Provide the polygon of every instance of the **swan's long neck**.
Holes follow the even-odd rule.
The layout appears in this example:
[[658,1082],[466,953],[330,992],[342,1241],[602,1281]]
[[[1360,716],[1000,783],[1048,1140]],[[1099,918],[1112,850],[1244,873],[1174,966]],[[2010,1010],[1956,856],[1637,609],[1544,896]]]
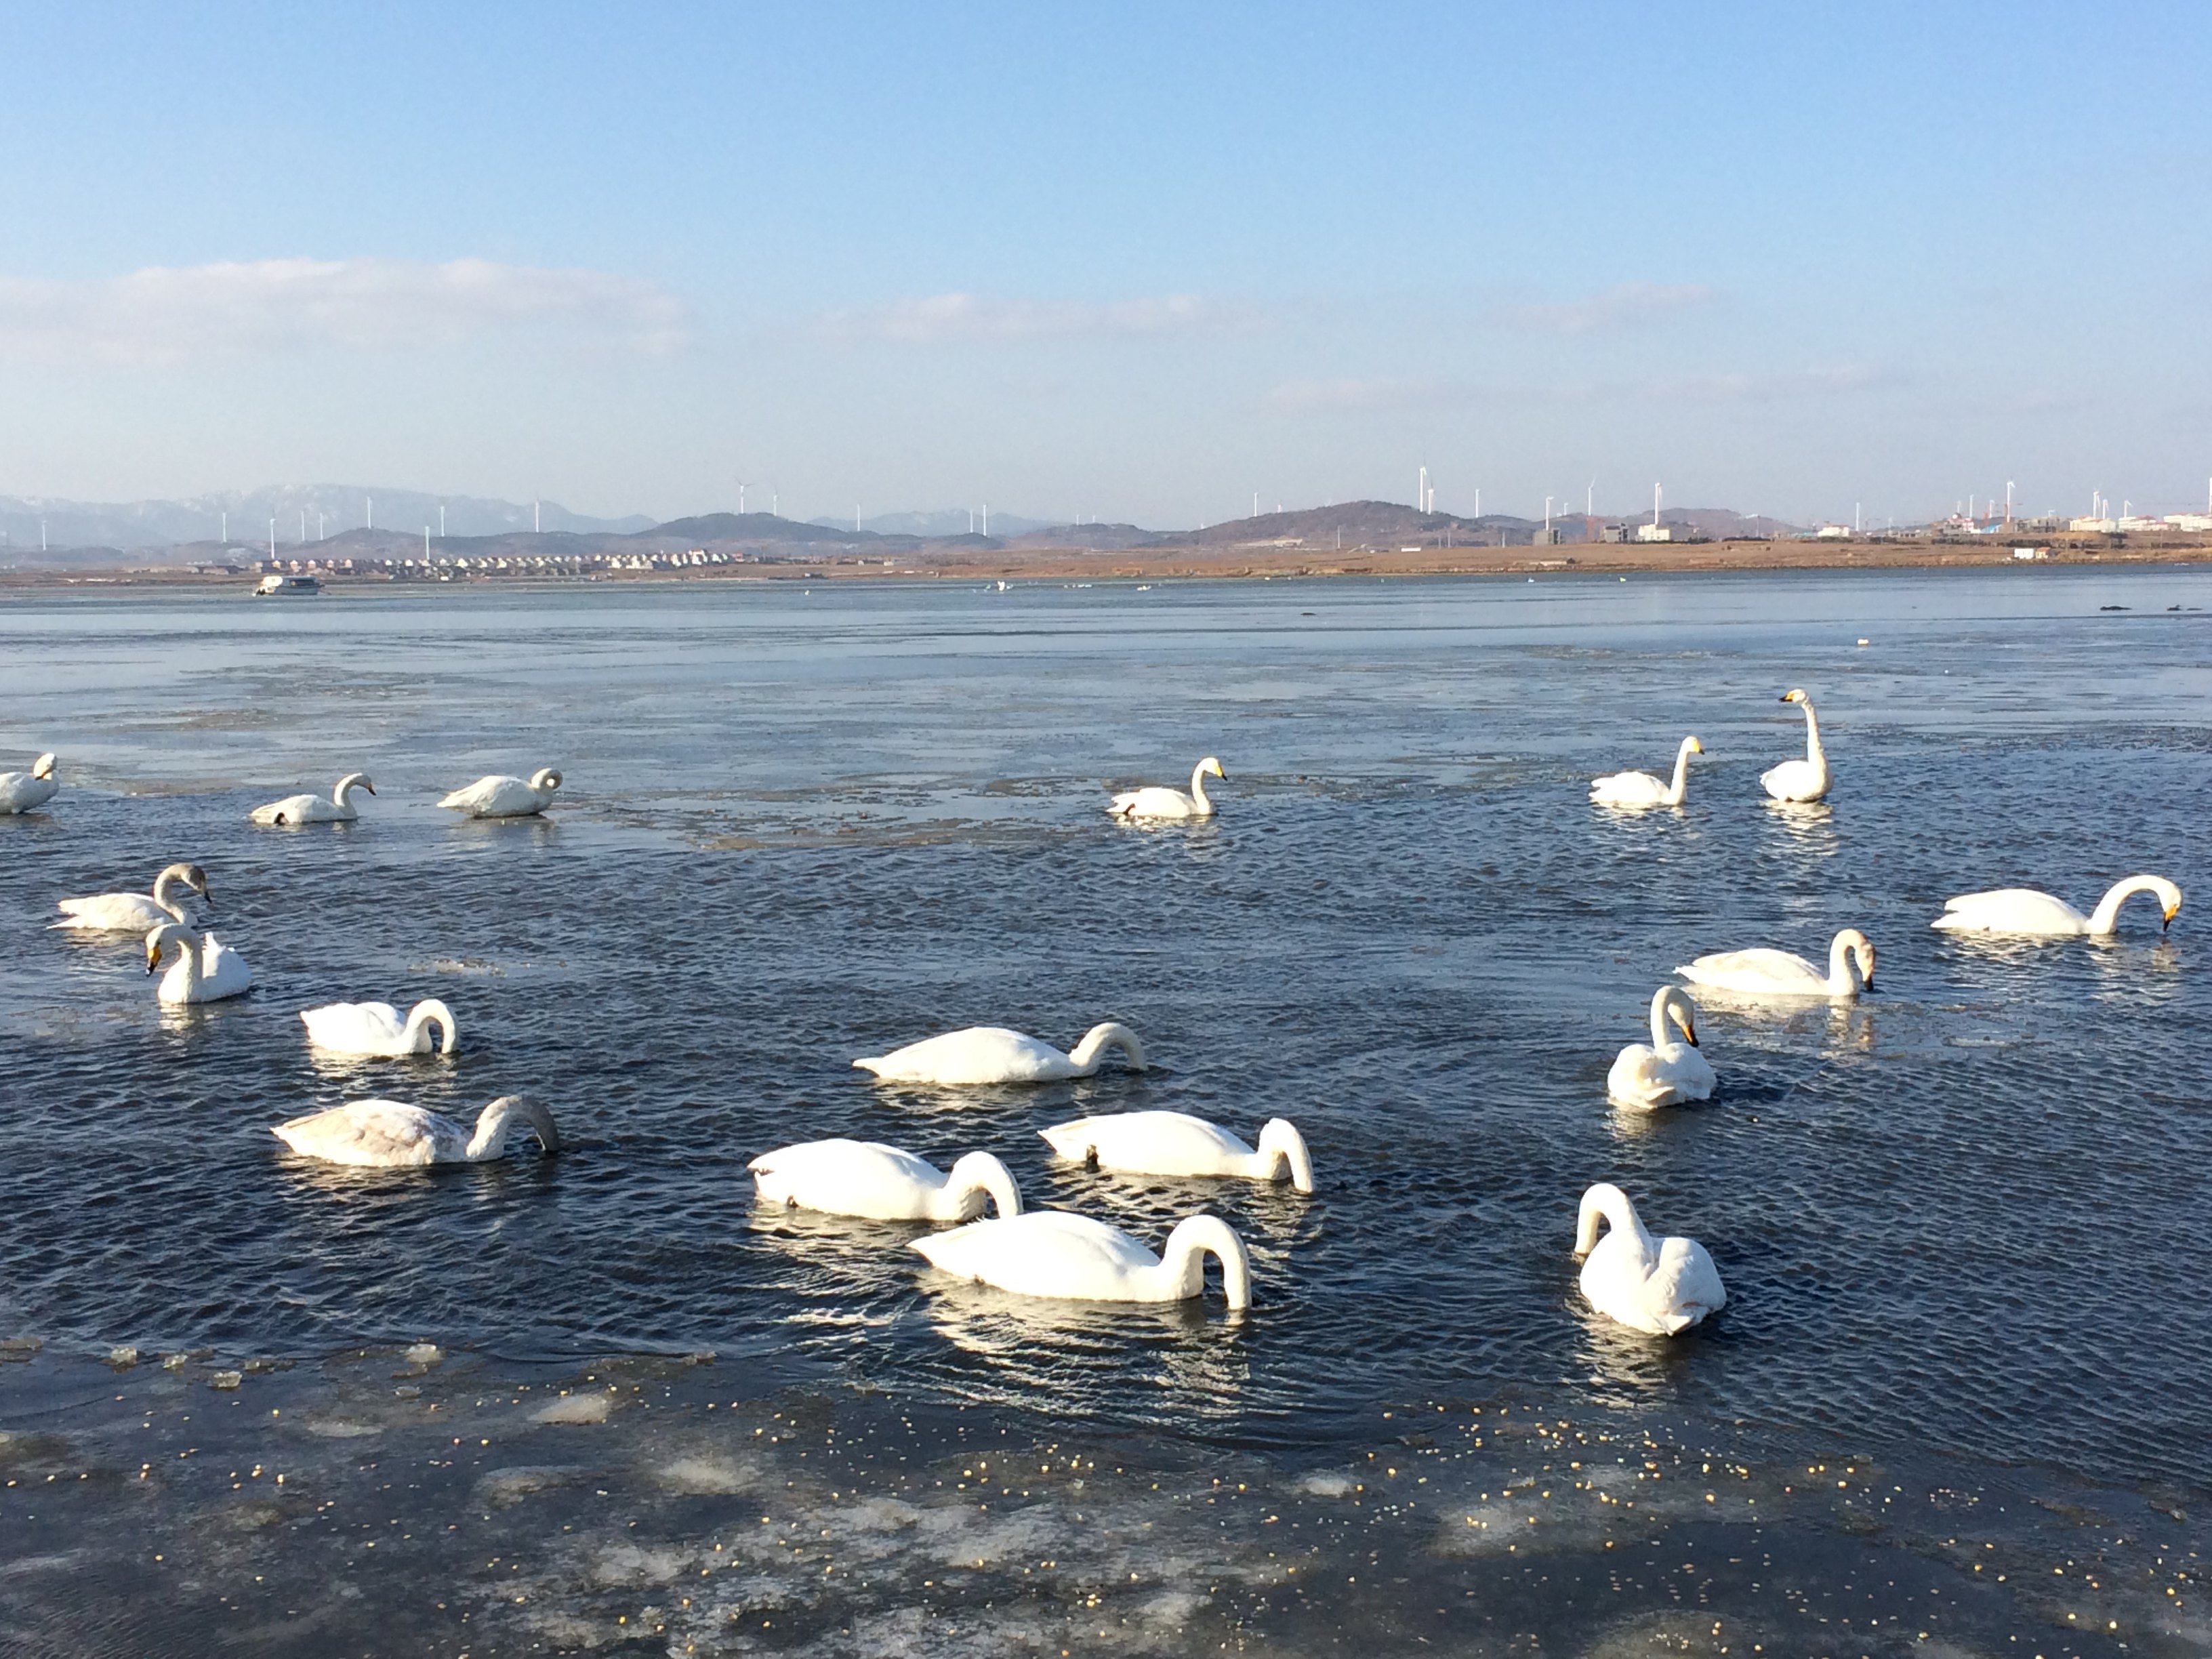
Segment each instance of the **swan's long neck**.
[[1667,793],[1667,805],[1676,805],[1682,804],[1686,793],[1687,761],[1692,751],[1692,741],[1686,738],[1679,750],[1669,787]]
[[547,1153],[558,1152],[560,1140],[549,1112],[534,1102],[518,1096],[507,1096],[491,1102],[480,1115],[476,1130],[463,1156],[470,1161],[483,1161],[501,1155],[509,1129],[518,1122],[532,1131]]
[[2115,932],[2118,915],[2124,901],[2137,892],[2153,893],[2160,902],[2162,918],[2179,907],[2181,899],[2179,889],[2164,878],[2148,875],[2135,875],[2115,884],[2102,898],[2087,923],[2087,931],[2094,935]]
[[410,1012],[403,1033],[403,1042],[411,1050],[428,1026],[435,1024],[440,1029],[441,1040],[440,1052],[448,1054],[453,1051],[456,1037],[456,1024],[449,1009],[440,1000],[429,999],[417,1003]]
[[1300,1133],[1288,1120],[1276,1118],[1264,1125],[1259,1139],[1255,1162],[1260,1177],[1272,1181],[1286,1168],[1294,1188],[1303,1194],[1314,1191],[1310,1153]]
[[1650,1024],[1653,1048],[1662,1048],[1674,1040],[1668,1024],[1670,1010],[1680,1009],[1686,1011],[1689,1006],[1688,999],[1676,987],[1662,987],[1655,994],[1650,1008]]
[[1199,766],[1194,767],[1191,780],[1191,796],[1200,815],[1210,815],[1214,809],[1205,787],[1206,774],[1203,762]]
[[964,1220],[969,1216],[969,1199],[978,1192],[986,1195],[995,1206],[1000,1219],[1018,1216],[1023,1209],[1019,1194],[1009,1170],[995,1155],[981,1152],[967,1154],[953,1164],[940,1196],[939,1219]]
[[1808,759],[1814,764],[1825,764],[1825,760],[1814,708],[1810,700],[1807,699],[1802,703],[1808,726]]
[[1654,1251],[1654,1242],[1624,1191],[1611,1183],[1599,1183],[1587,1189],[1580,1203],[1575,1255],[1586,1256],[1598,1242],[1600,1220],[1605,1221],[1612,1230],[1635,1240],[1647,1261]]
[[1850,932],[1838,933],[1831,944],[1826,988],[1832,993],[1847,994],[1856,988],[1852,971],[1851,956],[1854,942]]
[[350,805],[350,794],[362,781],[362,774],[349,775],[337,781],[333,788],[332,799],[335,805],[342,811],[349,809]]
[[191,885],[188,879],[179,870],[166,869],[155,879],[152,891],[153,902],[180,924],[188,924],[191,919],[176,896],[179,888]]
[[1142,1072],[1147,1068],[1142,1045],[1133,1032],[1117,1022],[1105,1022],[1093,1027],[1069,1054],[1070,1062],[1079,1070],[1095,1070],[1104,1050],[1110,1046],[1120,1048],[1132,1070]]
[[1154,1270],[1166,1276],[1169,1285],[1185,1300],[1203,1293],[1204,1257],[1210,1253],[1221,1261],[1225,1302],[1232,1311],[1249,1308],[1250,1298],[1250,1272],[1248,1251],[1239,1237],[1218,1218],[1206,1215],[1188,1217],[1173,1230],[1163,1249],[1161,1266]]

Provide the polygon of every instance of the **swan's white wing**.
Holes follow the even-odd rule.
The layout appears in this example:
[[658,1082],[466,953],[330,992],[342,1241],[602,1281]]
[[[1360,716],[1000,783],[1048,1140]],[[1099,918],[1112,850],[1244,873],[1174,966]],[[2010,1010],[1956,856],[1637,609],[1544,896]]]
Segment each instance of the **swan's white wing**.
[[381,1054],[393,1052],[404,1035],[405,1021],[393,1006],[379,1002],[333,1004],[300,1012],[313,1045],[337,1052]]
[[1717,1269],[1702,1244],[1686,1237],[1671,1237],[1663,1240],[1646,1287],[1645,1304],[1662,1334],[1674,1334],[1695,1324],[1725,1304],[1727,1296]]
[[2087,917],[2054,896],[2032,889],[1992,890],[1956,896],[1947,901],[1946,914],[1931,926],[1951,931],[2047,935],[2079,933],[2086,927]]
[[[295,1152],[330,1162],[364,1167],[409,1167],[440,1162],[440,1140],[466,1142],[459,1127],[419,1107],[383,1099],[352,1103],[275,1126],[272,1132]],[[446,1155],[449,1159],[459,1154],[449,1146]]]
[[1621,1050],[1608,1073],[1607,1095],[1619,1104],[1649,1110],[1684,1100],[1708,1099],[1717,1081],[1711,1068],[1698,1049],[1686,1043],[1669,1042],[1656,1051],[1646,1044],[1632,1044]]
[[945,1085],[972,1085],[1042,1081],[1073,1075],[1073,1066],[1066,1054],[1037,1039],[1006,1028],[976,1027],[933,1037],[878,1057],[858,1059],[853,1063],[885,1080],[932,1083]]
[[1150,787],[1115,796],[1110,809],[1115,816],[1141,817],[1186,817],[1198,815],[1194,799],[1182,792],[1166,787]]
[[56,927],[143,933],[173,919],[149,896],[142,894],[106,894],[58,901],[58,907],[64,914],[64,919],[51,925]]
[[27,811],[45,804],[58,792],[58,781],[52,778],[39,778],[29,773],[12,772],[0,775],[0,814],[15,814]]
[[470,785],[446,795],[440,803],[441,806],[459,810],[478,817],[521,816],[541,811],[545,801],[525,780],[511,775],[489,775]]
[[1060,1157],[1085,1162],[1095,1152],[1099,1168],[1135,1173],[1169,1176],[1243,1175],[1256,1154],[1252,1147],[1221,1127],[1188,1114],[1158,1110],[1092,1116],[1048,1127],[1041,1133]]
[[879,1143],[834,1139],[786,1146],[759,1157],[750,1164],[761,1200],[832,1213],[886,1220],[929,1218],[933,1198],[945,1185],[945,1175],[913,1153]]
[[1593,803],[1623,805],[1661,804],[1670,787],[1650,773],[1631,770],[1596,778],[1590,787],[1589,799]]
[[297,824],[312,821],[318,816],[318,808],[329,805],[321,798],[310,794],[296,794],[254,809],[250,815],[251,822],[260,824]]
[[1171,1295],[1160,1286],[1159,1260],[1128,1234],[1091,1218],[1058,1211],[1031,1211],[1017,1217],[977,1222],[915,1241],[914,1247],[939,1269],[1024,1296],[1093,1300],[1171,1300]]
[[1695,984],[1749,994],[1826,994],[1826,975],[1805,957],[1776,949],[1756,948],[1702,956],[1675,971]]
[[212,933],[204,934],[204,948],[202,958],[201,1000],[217,1000],[242,994],[251,988],[252,976],[246,963],[238,952],[220,943]]

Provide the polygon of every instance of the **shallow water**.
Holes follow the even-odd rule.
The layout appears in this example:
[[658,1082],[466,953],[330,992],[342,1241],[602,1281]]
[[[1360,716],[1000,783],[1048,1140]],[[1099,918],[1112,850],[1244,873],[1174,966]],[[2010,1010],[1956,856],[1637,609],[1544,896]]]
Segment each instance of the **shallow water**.
[[[434,1340],[497,1367],[711,1348],[757,1375],[1204,1447],[1312,1457],[1358,1443],[1384,1402],[1481,1399],[1579,1413],[1663,1412],[1708,1435],[1846,1436],[1856,1446],[2031,1464],[2070,1480],[2212,1486],[2212,1401],[2197,1384],[2212,1329],[2194,1237],[2212,1218],[2212,1043],[2194,907],[2162,938],[2152,902],[2135,900],[2116,942],[1989,947],[1930,932],[1948,894],[2020,883],[2088,904],[2118,876],[2148,868],[2201,895],[2212,577],[2195,571],[2050,571],[1597,580],[847,587],[788,584],[353,596],[289,605],[120,595],[17,602],[0,617],[0,747],[60,750],[68,787],[46,813],[0,822],[0,1021],[13,1061],[0,1152],[16,1196],[0,1233],[0,1322],[67,1351],[195,1348],[313,1359],[356,1344]],[[979,1146],[1005,1157],[1032,1202],[1086,1209],[1157,1240],[1199,1207],[1227,1217],[1255,1251],[1252,1313],[1041,1309],[932,1279],[899,1229],[751,1211],[745,1160],[785,1141],[844,1133],[895,1141],[941,1161]],[[1722,1085],[1710,1105],[1630,1121],[1605,1105],[1604,1072],[1671,967],[1705,951],[1776,943],[1817,957],[1844,925],[1877,941],[1877,995],[1779,1020],[1713,1003],[1699,1025]],[[374,1093],[465,1113],[516,1088],[550,1103],[571,1148],[431,1175],[332,1173],[289,1158],[267,1123]],[[1102,1176],[1052,1164],[1036,1127],[1145,1105],[1193,1110],[1250,1134],[1271,1115],[1296,1120],[1314,1149],[1318,1193]],[[1731,1292],[1710,1328],[1663,1346],[1594,1322],[1568,1258],[1578,1194],[1618,1180],[1656,1229],[1702,1238]],[[40,930],[57,896],[137,886],[179,856],[209,867],[218,933],[254,966],[250,999],[180,1014],[157,1010],[136,945]],[[962,1024],[1007,1023],[1064,1044],[1109,1016],[1142,1033],[1158,1073],[956,1096],[872,1085],[848,1060]],[[327,1066],[308,1056],[295,1011],[331,999],[436,995],[456,1007],[464,1040],[453,1059]],[[1212,823],[1144,831],[1106,820],[1105,787],[1181,778],[1206,752],[1231,773]],[[1664,763],[1686,731],[1707,745],[1685,809],[1620,818],[1583,801],[1593,772]],[[1790,814],[1764,803],[1756,773],[1802,747],[1794,684],[1813,691],[1838,777],[1832,809]],[[454,824],[434,798],[486,769],[566,774],[547,821]],[[259,830],[246,808],[359,768],[379,787],[355,826]]]

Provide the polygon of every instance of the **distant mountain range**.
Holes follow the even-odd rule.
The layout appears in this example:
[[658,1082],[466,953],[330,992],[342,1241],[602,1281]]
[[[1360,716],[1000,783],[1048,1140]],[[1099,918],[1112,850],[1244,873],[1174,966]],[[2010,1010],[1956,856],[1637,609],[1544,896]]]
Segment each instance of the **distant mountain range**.
[[[1054,521],[993,511],[984,516],[965,507],[935,510],[897,512],[860,520],[859,528],[877,535],[939,539],[989,532],[1003,539],[1053,527]],[[849,532],[854,527],[851,520],[822,516],[807,521],[813,526]]]
[[319,484],[224,492],[192,498],[104,504],[49,498],[0,496],[0,563],[19,560],[26,548],[100,547],[133,550],[228,538],[243,545],[266,547],[273,519],[278,548],[365,526],[372,512],[376,526],[419,534],[425,525],[437,530],[442,507],[447,534],[470,537],[533,529],[534,521],[548,532],[629,534],[652,527],[654,521],[643,514],[605,520],[572,513],[553,501],[533,504],[369,486]]

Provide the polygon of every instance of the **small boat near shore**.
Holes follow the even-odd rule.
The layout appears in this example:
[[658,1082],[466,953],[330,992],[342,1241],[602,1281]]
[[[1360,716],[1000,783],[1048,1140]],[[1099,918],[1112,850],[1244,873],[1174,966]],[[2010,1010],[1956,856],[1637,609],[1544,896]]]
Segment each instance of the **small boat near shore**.
[[253,590],[253,598],[312,596],[319,593],[321,587],[320,580],[313,575],[271,574],[262,577]]

